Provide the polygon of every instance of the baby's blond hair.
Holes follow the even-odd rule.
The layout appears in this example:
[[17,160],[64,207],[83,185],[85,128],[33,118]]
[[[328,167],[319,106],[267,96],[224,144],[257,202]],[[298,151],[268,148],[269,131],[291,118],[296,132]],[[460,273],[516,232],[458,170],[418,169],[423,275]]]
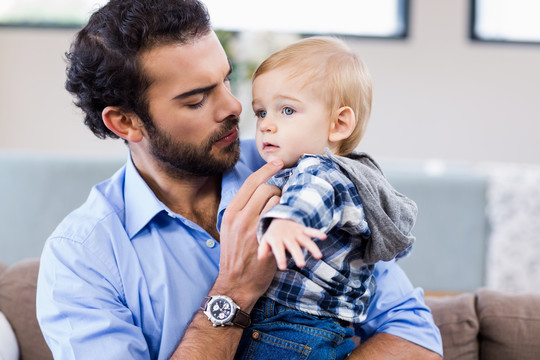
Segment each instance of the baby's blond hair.
[[340,143],[337,151],[337,155],[346,155],[352,152],[359,143],[365,132],[371,111],[372,93],[372,87],[371,78],[364,63],[343,41],[332,37],[319,36],[300,40],[273,54],[258,67],[253,76],[253,81],[258,76],[277,68],[285,68],[289,70],[292,78],[301,77],[305,78],[305,86],[312,86],[315,93],[319,95],[321,100],[326,102],[331,112],[346,106],[352,108],[356,117],[356,126],[351,135]]

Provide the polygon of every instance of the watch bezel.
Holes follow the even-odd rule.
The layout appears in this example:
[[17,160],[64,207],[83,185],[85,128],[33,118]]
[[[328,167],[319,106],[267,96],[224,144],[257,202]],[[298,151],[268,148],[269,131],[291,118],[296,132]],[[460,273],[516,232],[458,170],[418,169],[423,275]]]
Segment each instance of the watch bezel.
[[[234,325],[233,320],[236,314],[238,307],[234,301],[230,297],[223,295],[217,295],[211,297],[207,304],[206,308],[205,313],[214,326],[225,326]],[[224,300],[230,305],[231,309],[230,313],[227,317],[223,319],[219,319],[214,316],[212,312],[212,305],[220,300]]]

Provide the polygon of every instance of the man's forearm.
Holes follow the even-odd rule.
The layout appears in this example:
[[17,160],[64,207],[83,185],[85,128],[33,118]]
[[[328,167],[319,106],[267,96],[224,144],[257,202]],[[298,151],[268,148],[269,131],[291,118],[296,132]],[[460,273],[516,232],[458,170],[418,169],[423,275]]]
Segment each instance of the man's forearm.
[[236,326],[213,327],[211,323],[208,319],[202,312],[198,312],[194,317],[191,323],[185,333],[183,339],[171,358],[171,360],[179,360],[183,359],[202,360],[210,359],[223,360],[232,360],[235,354],[243,331],[240,327]]
[[[261,261],[257,261],[257,254],[258,244],[256,236],[256,229],[260,214],[279,203],[280,189],[266,184],[267,180],[283,166],[283,162],[275,161],[266,164],[260,169],[248,177],[229,205],[223,216],[220,234],[220,268],[218,277],[208,295],[226,295],[231,297],[243,311],[250,313],[257,300],[267,289],[276,270],[275,260],[271,258]],[[171,359],[184,359],[197,360],[202,359],[231,360],[234,356],[244,330],[237,326],[213,327],[211,323],[202,312],[198,310]]]
[[[243,332],[242,328],[238,326],[220,326],[214,327],[209,319],[202,311],[198,311],[193,318],[171,359],[172,360],[181,360],[185,359],[202,360],[210,359],[214,360],[232,360],[235,354]],[[218,279],[209,293],[210,295],[224,294],[228,295],[234,293],[234,300],[240,308],[249,313],[250,313],[258,298],[262,295],[258,292],[251,292],[245,293],[241,291],[239,284],[232,284],[237,288],[234,290],[228,285],[227,276],[218,277]]]
[[384,333],[378,333],[355,349],[348,358],[351,360],[382,360],[386,359],[399,360],[442,360],[441,356],[436,353],[418,345],[396,336]]

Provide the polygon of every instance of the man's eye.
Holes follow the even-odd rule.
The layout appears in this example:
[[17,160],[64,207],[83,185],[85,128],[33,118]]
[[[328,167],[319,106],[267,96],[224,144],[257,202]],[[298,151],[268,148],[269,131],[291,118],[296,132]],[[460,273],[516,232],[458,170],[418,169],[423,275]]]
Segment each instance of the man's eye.
[[285,107],[282,112],[283,112],[283,114],[287,115],[291,115],[295,112],[292,108],[288,107]]
[[207,95],[204,95],[201,101],[198,102],[193,104],[190,104],[186,105],[190,108],[195,109],[202,107],[206,101],[207,97]]

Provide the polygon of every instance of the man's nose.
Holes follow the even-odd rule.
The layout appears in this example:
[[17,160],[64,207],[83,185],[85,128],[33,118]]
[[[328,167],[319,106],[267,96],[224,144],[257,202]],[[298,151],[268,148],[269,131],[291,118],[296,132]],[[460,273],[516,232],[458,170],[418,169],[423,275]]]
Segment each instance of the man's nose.
[[218,116],[218,119],[224,120],[232,117],[237,118],[240,116],[242,109],[242,105],[231,92],[230,90],[225,87],[224,86],[220,94],[221,100],[219,108],[219,111],[221,111],[220,116]]

